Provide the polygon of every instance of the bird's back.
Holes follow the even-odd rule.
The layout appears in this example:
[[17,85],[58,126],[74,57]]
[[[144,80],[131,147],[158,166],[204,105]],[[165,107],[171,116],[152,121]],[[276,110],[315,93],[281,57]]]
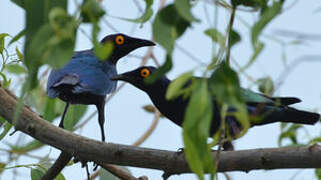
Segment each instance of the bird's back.
[[[72,93],[76,94],[85,93],[90,93],[96,95],[101,95],[103,96],[114,91],[117,85],[115,81],[111,81],[109,77],[116,75],[117,73],[115,65],[107,61],[107,62],[100,61],[94,54],[92,50],[85,50],[76,52],[71,59],[65,66],[60,69],[52,70],[49,76],[47,86],[47,93],[49,97],[53,98],[59,96],[60,90],[55,86],[60,85],[71,85],[71,89]],[[75,78],[69,78],[70,76]],[[78,82],[76,81],[78,77]]]

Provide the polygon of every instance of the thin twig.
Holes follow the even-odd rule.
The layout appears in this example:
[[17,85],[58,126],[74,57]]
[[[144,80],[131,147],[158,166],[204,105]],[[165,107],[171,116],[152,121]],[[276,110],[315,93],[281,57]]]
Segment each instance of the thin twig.
[[131,145],[135,146],[140,146],[152,133],[155,129],[159,121],[161,113],[157,110],[156,110],[154,119],[151,125],[145,133],[137,140]]
[[231,43],[231,34],[234,22],[236,11],[236,7],[233,6],[230,19],[227,31],[227,45],[228,43],[227,49],[226,62],[229,67],[230,64],[230,59]]

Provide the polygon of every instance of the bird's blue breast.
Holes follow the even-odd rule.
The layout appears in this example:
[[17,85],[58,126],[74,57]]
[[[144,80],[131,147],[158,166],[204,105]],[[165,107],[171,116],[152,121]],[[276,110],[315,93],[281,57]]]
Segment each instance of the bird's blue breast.
[[73,87],[72,92],[76,94],[83,93],[89,93],[97,95],[105,95],[112,92],[116,89],[117,83],[118,82],[110,80],[110,76],[111,77],[117,74],[115,65],[108,61],[104,62],[99,60],[90,49],[89,50],[76,52],[68,63],[60,69],[54,70],[53,69],[49,76],[47,86],[47,92],[48,96],[52,98],[57,97],[60,93],[54,86],[65,77],[71,75],[79,78],[79,83]]

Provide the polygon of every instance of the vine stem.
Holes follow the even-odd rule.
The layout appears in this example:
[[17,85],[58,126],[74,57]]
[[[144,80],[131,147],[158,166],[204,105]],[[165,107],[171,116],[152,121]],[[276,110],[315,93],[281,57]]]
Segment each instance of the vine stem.
[[227,49],[226,62],[229,67],[230,63],[230,58],[231,42],[231,32],[233,27],[235,16],[236,10],[236,6],[232,6],[232,10],[230,19],[227,31],[227,35],[228,39],[227,43],[228,43]]

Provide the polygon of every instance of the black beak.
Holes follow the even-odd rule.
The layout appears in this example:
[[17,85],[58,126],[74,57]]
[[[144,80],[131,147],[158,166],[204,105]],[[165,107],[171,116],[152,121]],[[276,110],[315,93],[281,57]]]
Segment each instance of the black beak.
[[132,41],[136,49],[137,48],[147,46],[153,46],[157,45],[153,42],[149,40],[142,39],[136,38],[132,38],[131,41],[131,43]]
[[126,82],[130,82],[131,78],[132,79],[130,75],[127,73],[122,73],[124,74],[119,74],[114,76],[110,78],[111,80],[116,81],[121,80]]

